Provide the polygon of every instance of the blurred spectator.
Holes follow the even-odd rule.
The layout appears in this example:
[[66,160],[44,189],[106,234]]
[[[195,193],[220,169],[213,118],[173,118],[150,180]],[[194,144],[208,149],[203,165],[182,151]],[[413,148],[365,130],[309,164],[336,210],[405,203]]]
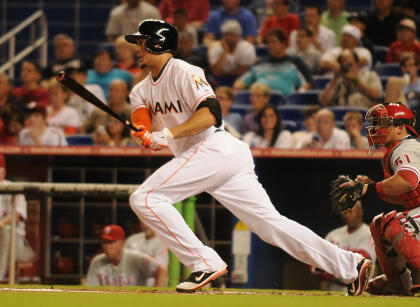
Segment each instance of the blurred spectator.
[[312,43],[313,41],[313,35],[312,31],[305,27],[298,30],[297,29],[296,48],[290,46],[287,50],[289,55],[295,55],[300,57],[306,64],[309,68],[313,74],[317,74],[319,71],[319,63],[322,53],[318,50],[314,48]]
[[186,11],[187,21],[186,19],[187,24],[196,28],[201,28],[206,23],[210,10],[209,4],[209,0],[202,0],[198,1],[194,0],[162,0],[159,6],[159,10],[164,20],[176,26],[176,18],[175,13],[178,9],[182,9]]
[[249,2],[247,7],[254,13],[257,21],[257,27],[260,28],[266,18],[273,15],[273,11],[272,4],[273,0],[254,0]]
[[320,67],[336,74],[339,70],[339,64],[337,61],[338,57],[344,49],[349,49],[357,53],[358,59],[358,64],[362,69],[367,71],[371,70],[372,66],[372,56],[369,50],[363,47],[358,46],[361,37],[361,33],[359,29],[354,26],[350,25],[346,25],[342,31],[342,36],[341,47],[337,47],[330,49],[325,52],[321,58]]
[[[363,222],[363,210],[361,202],[359,200],[354,207],[350,210],[340,214],[341,217],[345,225],[330,231],[327,235],[325,239],[343,249],[355,252],[360,254],[364,257],[368,258],[375,262],[376,258],[375,246],[371,235],[369,226]],[[329,280],[328,291],[347,291],[347,286],[340,280],[333,278]],[[311,271],[318,275],[322,275],[323,279],[333,277],[332,275],[322,270],[311,268]]]
[[203,44],[208,45],[215,40],[220,40],[222,37],[221,26],[225,21],[229,19],[233,19],[237,20],[240,24],[242,29],[243,38],[251,43],[255,43],[257,35],[257,30],[256,21],[254,16],[252,12],[247,9],[240,6],[240,0],[223,0],[223,7],[218,9],[211,12],[206,26],[206,32],[203,39]]
[[343,27],[348,24],[347,18],[349,14],[348,12],[344,10],[346,0],[327,0],[327,11],[324,12],[321,17],[321,24],[335,32],[336,38],[336,46],[341,46],[341,37],[342,39],[341,32]]
[[315,117],[316,113],[320,110],[321,107],[317,105],[311,105],[306,108],[303,111],[304,125],[306,129],[304,130],[297,131],[293,133],[292,134],[292,147],[296,149],[297,145],[301,142],[301,140],[309,134],[311,134],[316,131],[316,124]]
[[78,69],[83,66],[87,67],[91,66],[91,60],[76,55],[76,48],[73,39],[69,36],[65,34],[57,34],[54,38],[55,59],[44,70],[42,75],[42,79],[48,80],[56,75],[59,71],[66,70],[71,68]]
[[395,0],[394,3],[393,10],[401,12],[404,15],[408,17],[413,19],[420,14],[420,2],[416,0]]
[[385,97],[385,102],[394,102],[398,101],[406,105],[410,108],[414,108],[420,105],[420,80],[418,76],[418,72],[420,67],[419,57],[414,53],[410,52],[408,53],[404,53],[400,61],[401,70],[403,71],[404,75],[403,77],[390,77],[387,83]]
[[365,71],[359,69],[359,61],[358,54],[354,51],[348,49],[344,49],[339,56],[337,60],[338,66],[338,70],[334,72],[334,77],[327,85],[320,95],[319,100],[322,105],[340,105],[369,108],[375,104],[381,96],[382,88],[382,84],[378,76],[375,71]]
[[104,252],[94,257],[91,262],[87,274],[86,285],[93,286],[137,286],[135,285],[145,286],[148,278],[155,277],[155,282],[154,286],[165,286],[167,283],[167,270],[166,266],[158,262],[154,259],[142,252],[130,250],[124,248],[125,240],[125,232],[119,225],[108,225],[103,228],[101,236],[102,240],[102,245]]
[[290,4],[290,0],[273,0],[271,4],[273,11],[273,16],[267,17],[264,21],[260,29],[258,39],[258,43],[261,44],[263,43],[263,39],[265,36],[268,30],[273,28],[277,29],[281,29],[285,34],[287,42],[289,42],[289,37],[292,31],[300,28],[300,22],[299,17],[295,14],[289,12]]
[[366,27],[366,14],[358,13],[359,12],[354,12],[349,15],[348,19],[349,23],[359,29],[361,34],[360,42],[360,46],[365,48],[368,49],[372,56],[373,60],[373,64],[376,64],[377,60],[376,58],[376,54],[373,42],[367,37],[365,33]]
[[261,83],[255,83],[251,84],[250,91],[250,98],[253,108],[253,112],[248,114],[244,116],[243,121],[244,127],[243,131],[244,133],[250,131],[256,132],[258,128],[257,115],[268,103],[270,99],[271,93],[270,88],[267,84]]
[[[219,80],[227,79],[231,78],[232,83],[234,78],[239,76],[248,70],[248,69],[256,61],[256,54],[254,46],[250,43],[242,38],[242,30],[240,24],[235,20],[228,20],[222,24],[221,28],[223,35],[222,39],[218,42],[216,42],[209,47],[208,56],[212,74]],[[225,83],[231,83],[226,80]]]
[[33,103],[28,105],[27,114],[28,114],[27,121],[27,127],[21,130],[19,137],[19,145],[32,145],[55,146],[63,146],[67,145],[67,141],[62,130],[47,125],[47,111],[45,106]]
[[[34,252],[25,241],[25,222],[27,218],[27,205],[25,197],[23,194],[9,195],[11,194],[0,194],[0,283],[7,283],[5,277],[5,276],[9,269],[9,261],[11,237],[11,225],[13,217],[12,214],[12,208],[13,202],[16,209],[16,226],[15,230],[16,234],[15,253],[16,261],[30,261],[34,256]],[[6,162],[4,156],[0,154],[0,185],[8,183],[12,183],[10,181],[5,179],[6,175]]]
[[23,113],[24,105],[21,101],[15,98],[12,94],[13,83],[12,79],[5,74],[0,72],[0,117],[3,121],[4,125],[7,126],[7,120],[12,114],[16,113],[21,114]]
[[197,29],[192,26],[188,24],[187,23],[187,18],[188,14],[186,9],[182,8],[177,8],[177,9],[173,11],[173,20],[172,24],[175,26],[178,31],[179,36],[185,32],[186,32],[190,33],[193,38],[194,44],[194,48],[196,48],[198,44]]
[[[104,93],[102,89],[99,85],[95,84],[86,84],[87,76],[87,69],[84,65],[79,68],[75,68],[67,69],[66,72],[68,75],[74,79],[92,93],[100,100],[105,103],[107,103]],[[67,101],[67,105],[77,110],[79,117],[81,123],[83,123],[87,117],[88,117],[95,107],[90,103],[85,100],[78,95],[71,91],[69,93],[69,97]]]
[[386,59],[387,62],[399,62],[401,57],[404,52],[411,52],[415,53],[420,58],[420,43],[416,39],[416,25],[414,21],[410,19],[406,18],[402,19],[397,28],[397,40],[392,43],[389,49]]
[[105,33],[109,41],[114,41],[118,36],[127,34],[128,33],[132,33],[136,31],[140,22],[146,19],[162,19],[158,9],[154,6],[145,1],[137,0],[126,0],[125,2],[115,7],[111,10],[109,18],[107,24]]
[[300,58],[293,58],[286,55],[286,39],[284,33],[280,30],[276,29],[272,29],[268,31],[265,39],[269,55],[258,62],[247,72],[234,82],[234,87],[237,91],[249,87],[253,82],[265,83],[269,86],[271,90],[276,90],[281,92],[285,95],[288,95],[301,87],[305,89],[310,87],[310,82],[305,83],[305,79],[296,62],[296,61],[300,61],[300,66],[305,66],[310,75],[310,70]]
[[[137,144],[130,139],[130,131],[125,125],[115,118],[111,116],[107,116],[107,121],[105,126],[99,126],[99,129],[95,130],[92,135],[93,139],[95,145],[120,146],[133,146]],[[123,112],[120,116],[126,116]]]
[[63,131],[65,135],[72,135],[78,132],[81,122],[77,110],[71,107],[67,106],[66,102],[71,92],[54,78],[52,78],[49,83],[48,91],[50,96],[51,105],[47,109],[47,122],[49,126],[58,128]]
[[[125,243],[125,247],[126,249],[138,251],[146,254],[158,262],[167,267],[169,262],[169,258],[168,247],[159,239],[151,228],[144,223],[140,222],[140,226],[141,232],[128,237]],[[147,281],[147,285],[152,286],[155,284],[155,280],[156,279],[152,278]]]
[[366,137],[362,135],[363,129],[363,116],[360,112],[356,111],[350,111],[345,114],[343,118],[346,130],[350,138],[350,144],[351,148],[358,149],[368,149],[369,147],[368,141]]
[[265,148],[269,147],[280,148],[292,148],[292,137],[290,131],[282,129],[282,121],[281,117],[274,106],[266,105],[263,109],[258,112],[257,118],[258,128],[256,132],[252,131],[247,132],[243,137],[243,141],[251,147],[256,147]]
[[[127,101],[128,93],[128,89],[126,84],[123,80],[119,79],[114,79],[111,83],[109,87],[109,100],[108,104],[115,112],[124,114],[125,118],[129,119],[131,115],[131,105]],[[94,109],[84,122],[81,128],[81,132],[86,133],[91,133],[98,129],[101,131],[104,131],[109,115],[100,109],[95,107]]]
[[125,81],[128,88],[132,85],[133,76],[128,71],[119,69],[117,68],[113,68],[113,56],[109,50],[104,48],[100,48],[97,52],[94,59],[94,69],[89,69],[88,71],[86,84],[95,84],[99,85],[102,89],[105,95],[106,100],[110,99],[109,98],[109,86],[113,79],[121,79]]
[[[268,31],[266,38],[266,42],[269,55],[258,62],[247,72],[242,76],[236,80],[233,86],[237,91],[248,87],[255,82],[268,84],[270,89],[279,91],[286,95],[288,95],[303,86],[305,88],[310,88],[309,83],[305,84],[305,80],[295,63],[295,59],[293,59],[286,54],[286,38],[282,30],[272,29]],[[300,59],[301,63],[309,70],[305,63]]]
[[7,115],[3,120],[4,124],[3,130],[0,128],[0,143],[4,144],[17,145],[19,144],[18,140],[20,132],[23,128],[25,123],[25,118],[23,112],[12,112]]
[[[321,24],[321,8],[318,6],[310,6],[305,6],[305,24],[308,29],[312,31],[312,37],[311,46],[317,50],[321,52],[327,50],[336,46],[336,34],[330,29]],[[297,48],[297,40],[296,38],[297,34],[297,30],[291,31],[290,40],[290,48]]]
[[27,104],[34,101],[39,105],[47,106],[50,104],[48,91],[42,87],[41,87],[39,83],[41,79],[41,69],[38,63],[34,61],[30,60],[24,60],[22,64],[20,76],[22,83],[22,87],[16,87],[12,90],[12,94],[17,98]]
[[336,128],[335,119],[334,113],[330,109],[323,108],[317,112],[315,116],[316,126],[316,132],[306,135],[297,146],[297,148],[325,149],[350,149],[350,140],[348,134],[343,129]]
[[209,70],[209,66],[207,56],[201,53],[197,53],[194,47],[194,37],[188,32],[184,32],[179,35],[178,48],[177,52],[174,57],[181,59],[193,65],[201,67],[206,74]]
[[376,9],[368,14],[366,21],[366,36],[376,45],[386,46],[390,46],[392,42],[396,40],[396,35],[395,31],[400,21],[405,16],[400,12],[395,11],[392,7],[394,0],[375,0]]
[[226,130],[230,133],[236,137],[240,138],[243,128],[243,121],[242,117],[239,113],[231,112],[230,113],[230,109],[234,101],[234,93],[232,88],[225,86],[218,86],[215,91],[216,96],[220,104],[222,112],[222,116]]

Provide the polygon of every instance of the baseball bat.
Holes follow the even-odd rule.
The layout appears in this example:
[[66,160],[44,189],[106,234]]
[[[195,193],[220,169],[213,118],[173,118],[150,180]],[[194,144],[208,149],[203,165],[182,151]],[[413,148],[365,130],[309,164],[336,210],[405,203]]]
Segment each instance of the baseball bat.
[[112,116],[131,129],[137,132],[141,130],[132,125],[130,121],[122,117],[113,110],[83,86],[75,80],[69,76],[63,71],[58,72],[56,77],[57,81],[64,85],[69,89],[85,100],[99,108],[108,114]]

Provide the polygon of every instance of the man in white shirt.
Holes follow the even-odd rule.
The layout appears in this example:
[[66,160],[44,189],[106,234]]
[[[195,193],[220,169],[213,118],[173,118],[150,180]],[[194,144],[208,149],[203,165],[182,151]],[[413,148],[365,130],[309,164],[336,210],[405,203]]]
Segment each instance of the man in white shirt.
[[372,69],[372,56],[369,50],[363,47],[358,47],[361,37],[361,33],[359,29],[352,25],[347,25],[342,28],[341,47],[332,48],[326,51],[321,58],[320,66],[324,69],[331,72],[335,73],[339,71],[340,66],[337,60],[343,49],[349,49],[356,52],[359,59],[359,63],[362,70],[369,71]]
[[256,54],[254,46],[250,43],[242,38],[242,28],[238,21],[234,20],[229,20],[222,24],[221,31],[222,29],[223,36],[220,42],[216,42],[209,48],[208,55],[212,74],[218,77],[237,77],[245,73],[250,66],[256,61]]
[[[322,12],[319,6],[310,5],[305,8],[305,23],[307,28],[311,30],[313,34],[313,38],[311,46],[317,50],[323,52],[336,46],[336,34],[330,29],[322,25],[321,24],[321,16]],[[292,30],[290,37],[290,47],[296,49],[297,47],[296,39],[297,35],[297,30]]]
[[316,113],[316,132],[306,135],[300,142],[297,146],[297,148],[327,149],[350,149],[350,140],[348,134],[343,130],[335,127],[335,118],[334,113],[330,110],[325,108],[320,110]]

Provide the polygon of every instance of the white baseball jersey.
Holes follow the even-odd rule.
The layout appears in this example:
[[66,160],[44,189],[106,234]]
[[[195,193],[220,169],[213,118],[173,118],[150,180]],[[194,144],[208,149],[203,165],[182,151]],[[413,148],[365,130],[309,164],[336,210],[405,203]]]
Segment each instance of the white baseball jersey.
[[[16,231],[20,234],[25,235],[25,224],[24,222],[27,218],[27,203],[24,194],[18,194],[13,197],[12,195],[8,194],[0,194],[0,219],[4,218],[7,214],[11,213],[12,205],[12,199],[15,203],[16,207],[16,213],[20,214],[21,218],[16,225]],[[11,183],[10,181],[6,180],[0,182],[2,184]]]
[[165,264],[163,265],[168,265],[169,259],[168,253],[168,249],[158,237],[156,236],[150,239],[147,239],[144,232],[134,234],[130,236],[126,239],[125,248],[142,252],[153,258],[160,263]]
[[396,147],[391,156],[389,161],[393,174],[394,174],[401,170],[406,170],[410,171],[418,177],[416,178],[420,178],[419,174],[420,166],[420,143],[415,139],[408,139],[402,141],[399,146]]
[[369,226],[367,224],[363,223],[360,228],[353,232],[349,234],[347,225],[337,228],[333,230],[327,234],[326,239],[327,240],[343,249],[359,253],[364,256],[369,258],[374,261],[376,260],[375,246],[371,235]]
[[[46,129],[40,137],[41,141],[41,145],[48,146],[63,146],[67,145],[67,141],[63,132],[63,131],[54,127],[46,127]],[[25,128],[20,131],[19,137],[19,145],[36,145],[35,142],[30,133],[30,128]]]
[[76,109],[75,109],[71,107],[65,106],[58,112],[53,114],[51,108],[48,113],[47,123],[52,127],[55,127],[62,130],[64,132],[66,127],[70,127],[79,128],[81,124],[80,117],[79,119],[79,114]]
[[125,286],[146,285],[146,282],[149,277],[154,277],[159,264],[150,257],[143,253],[136,251],[124,249],[123,255],[121,261],[115,265],[114,263],[107,259],[104,253],[98,255],[93,258],[88,271],[86,282],[87,285],[96,286],[100,285]]
[[[134,110],[141,107],[145,107],[149,109],[152,118],[156,120],[161,129],[173,127],[182,123],[189,119],[196,109],[200,102],[211,96],[216,96],[205,78],[203,70],[184,61],[177,59],[171,58],[166,64],[157,80],[153,80],[150,74],[141,82],[134,87],[130,94],[130,100]],[[213,126],[202,133],[190,137],[175,139],[169,142],[169,147],[176,157],[180,154],[192,146],[202,141],[208,135],[212,133],[216,128]]]

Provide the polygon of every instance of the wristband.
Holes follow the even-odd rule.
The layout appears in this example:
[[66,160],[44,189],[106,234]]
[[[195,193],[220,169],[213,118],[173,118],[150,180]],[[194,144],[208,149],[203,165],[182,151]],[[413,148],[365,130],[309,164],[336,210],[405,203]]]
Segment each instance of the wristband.
[[369,183],[367,189],[366,194],[365,192],[365,197],[375,196],[378,197],[379,195],[379,194],[376,188],[377,183],[375,182],[371,183]]
[[174,137],[170,130],[168,128],[164,128],[162,131],[163,134],[167,141],[170,141],[174,139]]

